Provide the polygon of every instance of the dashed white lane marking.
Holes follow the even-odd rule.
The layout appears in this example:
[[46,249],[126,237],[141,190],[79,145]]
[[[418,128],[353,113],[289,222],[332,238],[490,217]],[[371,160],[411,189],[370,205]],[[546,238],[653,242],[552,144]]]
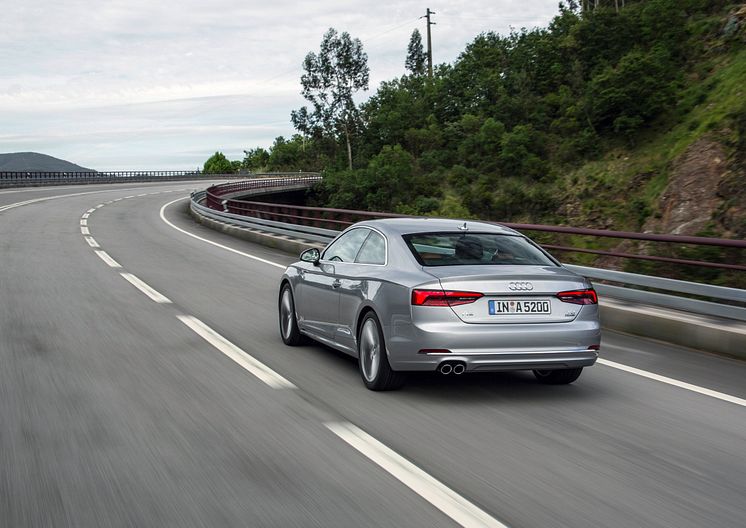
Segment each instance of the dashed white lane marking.
[[91,213],[95,212],[96,209],[95,208],[91,208],[86,211],[87,214],[91,214]]
[[746,399],[744,399],[709,389],[657,374],[604,359],[598,358],[597,363],[660,382],[674,386],[707,396],[746,407]]
[[103,204],[99,204],[95,206],[96,209],[100,209],[100,208],[104,207],[105,204],[101,203]]
[[80,225],[83,226],[87,226],[88,220],[83,218],[80,221]]
[[232,343],[200,320],[195,317],[186,315],[179,315],[178,319],[214,347],[241,366],[246,370],[271,387],[278,389],[292,389],[296,388],[294,384],[261,362]]
[[103,250],[96,250],[95,253],[108,265],[113,268],[121,268],[121,265]]
[[90,235],[89,227],[81,226],[80,231],[81,229],[81,234],[86,235]]
[[124,197],[124,199],[130,199],[135,197],[135,195],[132,195]]
[[90,215],[90,214],[91,213],[87,212],[85,213],[80,217],[83,219],[88,219]]
[[490,515],[391,449],[361,429],[350,423],[325,423],[328,429],[397,479],[464,528],[507,528],[507,526]]
[[165,218],[165,209],[172,204],[190,198],[188,197],[183,197],[167,203],[160,209],[160,216],[163,221],[171,227],[178,231],[191,237],[212,245],[256,261],[258,261],[284,270],[287,266],[264,259],[226,246],[196,235],[178,227]]
[[93,248],[99,248],[100,246],[94,238],[90,236],[85,236],[84,238],[87,243]]
[[164,296],[137,277],[130,273],[121,272],[120,275],[156,303],[164,304],[171,303],[171,300]]

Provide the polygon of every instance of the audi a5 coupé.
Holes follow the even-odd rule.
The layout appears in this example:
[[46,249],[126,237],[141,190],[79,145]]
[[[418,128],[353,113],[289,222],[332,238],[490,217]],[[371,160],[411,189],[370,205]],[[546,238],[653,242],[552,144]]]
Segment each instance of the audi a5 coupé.
[[421,218],[400,218],[360,222],[346,229],[322,251],[314,248],[302,252],[300,261],[290,265],[282,276],[279,295],[280,336],[287,345],[297,345],[308,337],[358,358],[360,372],[365,385],[371,390],[390,390],[402,385],[406,371],[431,371],[455,375],[469,372],[531,370],[541,383],[564,384],[576,381],[583,368],[595,364],[601,340],[597,296],[589,281],[563,267],[558,261],[521,233],[500,225],[482,222]]

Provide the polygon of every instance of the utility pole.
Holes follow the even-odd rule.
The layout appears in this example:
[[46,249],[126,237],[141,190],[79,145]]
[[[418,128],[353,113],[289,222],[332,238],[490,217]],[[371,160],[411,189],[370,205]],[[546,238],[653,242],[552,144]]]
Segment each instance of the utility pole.
[[426,18],[427,24],[427,47],[428,69],[428,75],[431,79],[433,74],[432,61],[432,52],[431,29],[431,25],[435,25],[437,23],[431,21],[430,15],[437,14],[428,8],[426,10],[426,15],[419,18]]

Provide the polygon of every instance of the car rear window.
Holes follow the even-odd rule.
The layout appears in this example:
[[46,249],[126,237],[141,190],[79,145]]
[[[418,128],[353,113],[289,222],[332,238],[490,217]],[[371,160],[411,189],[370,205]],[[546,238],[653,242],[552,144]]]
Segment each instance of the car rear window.
[[419,263],[424,266],[485,265],[530,265],[553,266],[557,265],[548,255],[524,237],[517,235],[486,233],[438,232],[440,233],[422,233],[403,235],[405,241]]

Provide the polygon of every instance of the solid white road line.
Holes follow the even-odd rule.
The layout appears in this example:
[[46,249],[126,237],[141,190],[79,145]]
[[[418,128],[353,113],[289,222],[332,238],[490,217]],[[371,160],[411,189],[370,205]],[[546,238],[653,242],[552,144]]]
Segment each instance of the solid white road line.
[[169,206],[175,203],[190,198],[188,197],[182,197],[167,203],[160,209],[160,216],[163,221],[171,227],[178,231],[191,237],[212,245],[234,253],[281,269],[285,269],[287,266],[264,259],[229,247],[196,235],[178,227],[168,220],[166,219],[164,211]]
[[664,383],[707,396],[746,407],[746,399],[740,398],[716,391],[671,378],[652,373],[647,371],[599,358],[597,363],[660,382]]
[[92,191],[86,192],[76,193],[46,197],[22,201],[5,205],[0,207],[0,212],[2,212],[19,207],[32,204],[56,199],[61,198],[86,195],[104,192],[107,191]]
[[171,303],[171,300],[158,292],[134,275],[129,273],[122,272],[120,275],[156,303],[166,304],[164,303]]
[[507,526],[496,519],[379,441],[351,423],[325,423],[328,429],[408,487],[464,528],[507,528]]
[[103,250],[96,250],[95,253],[108,265],[113,268],[121,268],[121,265],[117,262]]
[[90,232],[88,227],[87,227],[84,226],[80,228],[82,234],[85,235],[90,235]]
[[278,389],[294,389],[295,385],[288,380],[235,345],[197,318],[192,316],[183,315],[179,315],[178,319],[218,350],[237,363],[246,370],[271,387]]
[[90,247],[95,248],[99,248],[100,246],[93,237],[87,236],[83,237],[87,243],[88,243]]

